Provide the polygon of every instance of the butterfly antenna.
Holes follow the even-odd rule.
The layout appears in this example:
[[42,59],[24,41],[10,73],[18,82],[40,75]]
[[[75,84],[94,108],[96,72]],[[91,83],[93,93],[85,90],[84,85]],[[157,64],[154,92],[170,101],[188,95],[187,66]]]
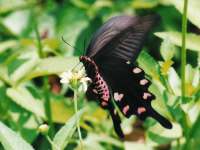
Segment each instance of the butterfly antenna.
[[[74,46],[73,46],[66,41],[63,36],[61,37],[63,42],[67,44],[69,46],[75,49],[78,49]],[[80,63],[80,62],[76,64],[72,69],[72,70],[76,70],[75,69]]]
[[69,46],[73,48],[79,50],[74,46],[73,46],[66,41],[63,36],[61,37],[63,42]]

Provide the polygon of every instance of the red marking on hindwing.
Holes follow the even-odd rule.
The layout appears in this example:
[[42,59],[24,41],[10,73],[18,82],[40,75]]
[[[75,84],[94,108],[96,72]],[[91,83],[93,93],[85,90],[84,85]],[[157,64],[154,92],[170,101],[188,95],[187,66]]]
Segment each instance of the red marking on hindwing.
[[139,107],[137,110],[138,115],[139,114],[143,114],[142,113],[146,112],[146,108],[144,107]]
[[128,106],[130,105],[126,105],[123,109],[124,110],[122,110],[125,115],[126,115],[130,107]]
[[115,101],[121,101],[124,96],[125,95],[121,93],[120,95],[117,91],[116,93],[115,91],[114,96]]
[[95,90],[92,91],[97,94],[98,94],[99,97],[102,102],[102,105],[105,105],[105,101],[109,101],[110,97],[110,94],[109,89],[105,81],[101,76],[99,72],[98,67],[94,61],[90,58],[86,56],[82,56],[81,55],[80,60],[84,65],[84,66],[89,64],[91,67],[89,68],[93,69],[92,72],[94,72],[94,76],[90,77],[91,78],[92,78],[94,84]]
[[143,79],[141,80],[140,81],[140,85],[144,85],[148,83],[148,80],[147,79]]
[[148,98],[149,96],[150,98],[151,94],[146,92],[144,92],[143,95],[143,99],[147,100]]
[[92,93],[98,94],[98,91],[95,89],[91,90],[94,92]]
[[139,74],[138,73],[142,72],[142,71],[140,68],[136,67],[134,68],[133,69],[133,73]]
[[103,101],[101,104],[103,106],[107,106],[108,104],[108,103]]

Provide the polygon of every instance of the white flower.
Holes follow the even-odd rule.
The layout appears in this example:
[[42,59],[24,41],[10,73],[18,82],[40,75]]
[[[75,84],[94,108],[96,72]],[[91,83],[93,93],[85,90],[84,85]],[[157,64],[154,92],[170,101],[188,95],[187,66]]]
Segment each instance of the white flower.
[[82,69],[78,71],[71,71],[63,72],[60,76],[61,80],[59,81],[63,84],[69,84],[69,87],[73,89],[76,89],[74,88],[78,89],[79,93],[81,91],[85,92],[86,91],[88,86],[88,82],[91,82],[91,79],[85,76],[85,71]]
[[88,77],[83,77],[85,78],[81,78],[80,83],[81,83],[78,90],[81,91],[86,92],[88,87],[88,82],[92,82],[90,78]]
[[70,80],[71,80],[72,76],[73,75],[71,71],[66,71],[68,72],[63,72],[60,76],[61,80],[59,81],[63,84],[69,84]]

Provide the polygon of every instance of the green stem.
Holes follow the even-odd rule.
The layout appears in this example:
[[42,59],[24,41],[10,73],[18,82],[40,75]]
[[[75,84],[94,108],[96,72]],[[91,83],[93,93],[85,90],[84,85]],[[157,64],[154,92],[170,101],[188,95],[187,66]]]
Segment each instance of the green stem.
[[[48,123],[50,127],[49,132],[50,137],[52,138],[55,132],[54,132],[55,130],[54,125],[52,119],[52,114],[50,102],[49,92],[49,88],[48,77],[44,77],[43,80],[44,85],[43,87],[45,99],[45,105],[44,103],[45,109],[45,111],[47,118]],[[35,19],[34,26],[34,27],[36,35],[38,46],[38,55],[40,58],[44,58],[45,56],[43,49],[43,48],[39,32],[37,22]],[[32,17],[36,18],[36,16],[33,10],[33,14],[34,16]]]
[[[45,56],[43,50],[42,44],[39,32],[38,27],[38,25],[36,20],[35,18],[34,26],[35,31],[37,40],[38,50],[38,54],[40,58],[44,58]],[[35,17],[35,15],[33,16]]]
[[50,101],[49,92],[48,77],[44,77],[43,82],[44,80],[44,90],[45,94],[44,92],[45,98],[45,112],[47,117],[48,123],[50,127],[49,132],[50,137],[52,138],[54,136],[55,130],[52,118],[51,104]]
[[[183,14],[182,19],[182,44],[181,59],[181,90],[182,100],[184,99],[185,95],[185,75],[186,59],[186,42],[187,26],[187,12],[188,0],[184,0]],[[183,147],[183,149],[187,149],[187,143],[188,143],[187,141]],[[187,137],[186,138],[187,140]]]
[[183,16],[182,17],[182,45],[181,60],[181,80],[182,78],[181,88],[182,98],[186,97],[185,96],[185,75],[186,59],[186,42],[187,26],[187,10],[188,0],[184,0]]
[[45,136],[48,142],[50,143],[54,150],[60,150],[60,148],[56,145],[54,143],[48,135]]
[[77,114],[78,110],[78,106],[77,102],[78,98],[77,100],[78,96],[77,93],[78,95],[77,89],[75,89],[74,92],[74,108],[76,116],[76,123],[79,137],[81,149],[83,149],[83,145],[81,132],[80,128],[79,119]]

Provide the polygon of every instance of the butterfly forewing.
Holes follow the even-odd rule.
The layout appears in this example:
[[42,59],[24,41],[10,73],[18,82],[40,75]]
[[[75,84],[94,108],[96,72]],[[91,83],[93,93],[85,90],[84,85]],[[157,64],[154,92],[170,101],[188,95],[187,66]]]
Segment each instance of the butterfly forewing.
[[86,53],[89,57],[93,58],[96,62],[96,63],[100,63],[103,59],[113,58],[114,57],[118,57],[125,60],[130,60],[135,61],[140,51],[147,33],[151,28],[156,21],[158,17],[154,15],[149,15],[151,16],[142,17],[122,16],[114,17],[101,27],[99,31],[95,34],[90,43]]

